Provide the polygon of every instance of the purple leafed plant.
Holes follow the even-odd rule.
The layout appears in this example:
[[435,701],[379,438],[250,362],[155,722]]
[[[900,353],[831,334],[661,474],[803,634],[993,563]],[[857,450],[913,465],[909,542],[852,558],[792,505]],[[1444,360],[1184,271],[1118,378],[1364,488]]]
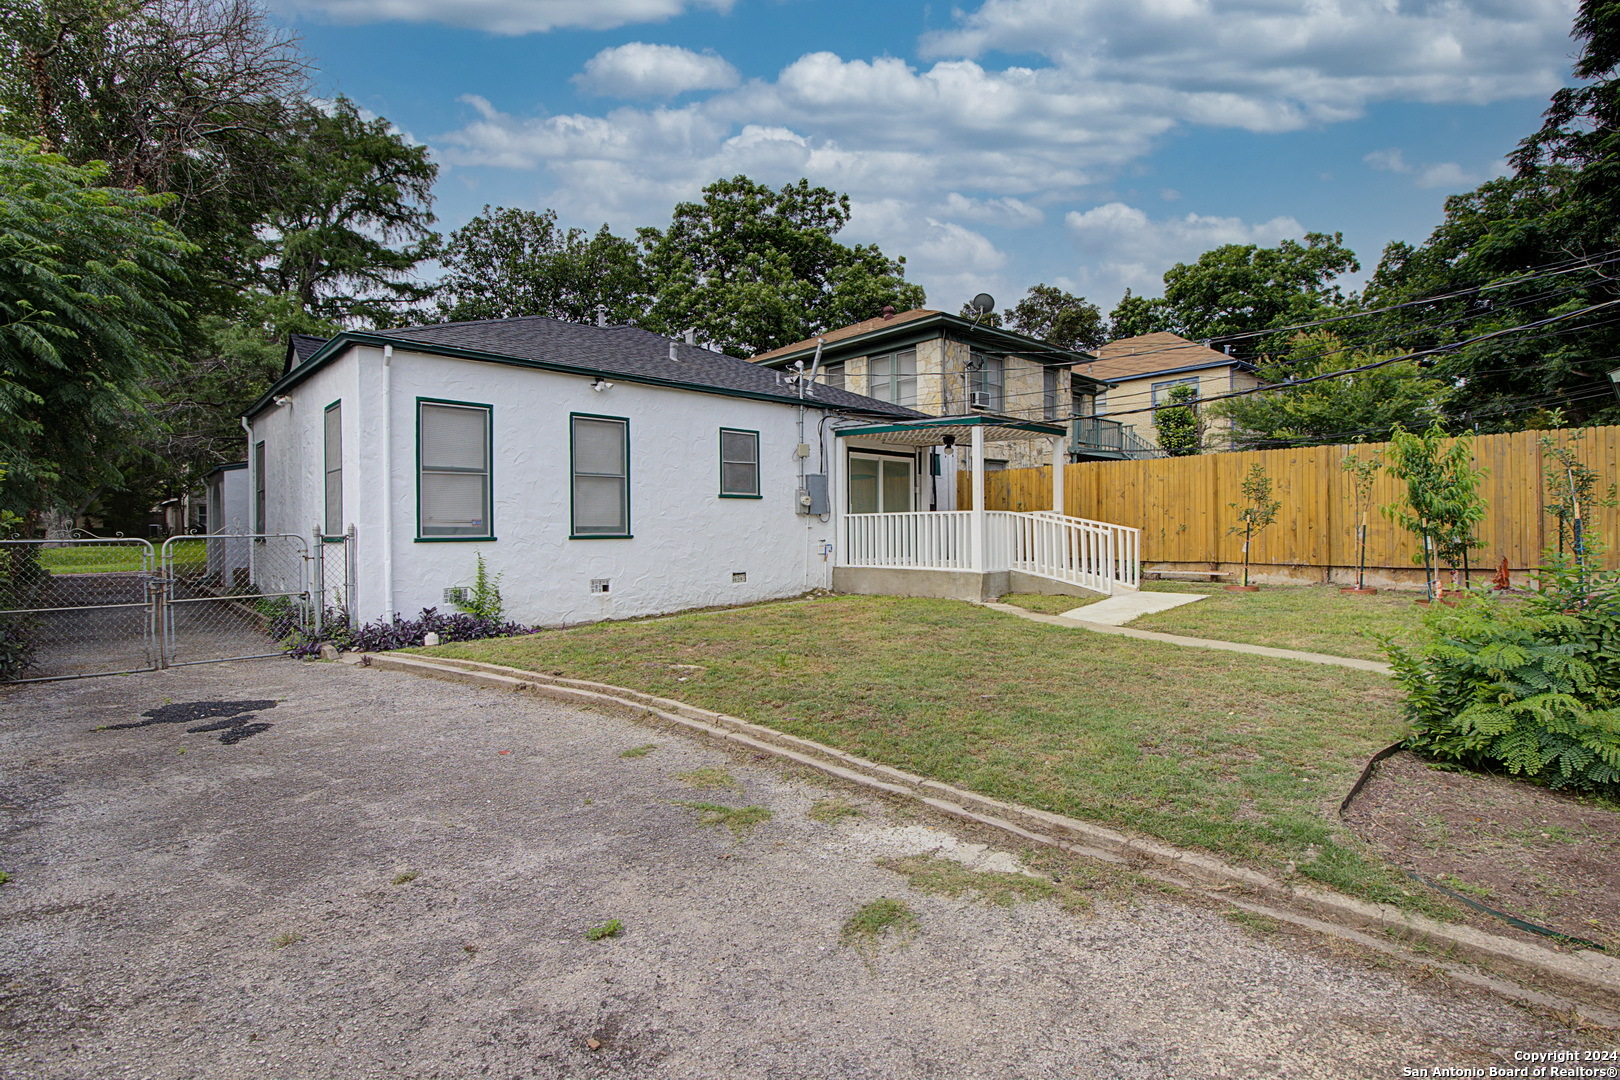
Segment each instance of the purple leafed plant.
[[467,641],[537,633],[537,628],[510,621],[500,621],[463,613],[449,614],[439,612],[437,608],[430,607],[422,610],[417,618],[407,620],[396,615],[392,621],[379,621],[355,627],[350,625],[346,616],[332,611],[326,618],[323,636],[318,640],[299,640],[287,651],[296,658],[317,656],[321,643],[329,641],[344,649],[374,652],[421,646],[426,633],[436,633],[442,643]]

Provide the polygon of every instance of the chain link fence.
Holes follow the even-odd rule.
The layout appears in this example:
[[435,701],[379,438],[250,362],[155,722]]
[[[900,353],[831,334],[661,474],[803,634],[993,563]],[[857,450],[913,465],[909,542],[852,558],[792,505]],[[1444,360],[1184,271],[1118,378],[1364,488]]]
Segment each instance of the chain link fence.
[[148,670],[160,665],[154,598],[158,559],[152,545],[142,539],[75,537],[64,540],[0,540],[0,681],[21,681]]
[[295,631],[306,629],[312,623],[310,542],[292,533],[243,536],[176,536],[165,541],[160,551],[160,618],[164,667],[281,654],[280,641]]

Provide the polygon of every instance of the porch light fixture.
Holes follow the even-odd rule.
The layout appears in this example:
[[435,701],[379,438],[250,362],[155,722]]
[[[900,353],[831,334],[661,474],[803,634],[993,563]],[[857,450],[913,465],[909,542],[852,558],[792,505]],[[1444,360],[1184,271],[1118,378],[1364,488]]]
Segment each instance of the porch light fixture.
[[598,377],[592,382],[591,387],[596,392],[603,392],[611,388],[614,384],[608,380]]
[[1608,377],[1617,396],[1620,397],[1620,368],[1608,371]]

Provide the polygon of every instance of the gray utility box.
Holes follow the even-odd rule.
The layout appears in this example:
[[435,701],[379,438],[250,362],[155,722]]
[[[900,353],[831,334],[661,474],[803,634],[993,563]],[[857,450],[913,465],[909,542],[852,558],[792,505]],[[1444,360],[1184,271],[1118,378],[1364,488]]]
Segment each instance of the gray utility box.
[[826,474],[809,474],[804,477],[805,488],[801,489],[798,509],[800,513],[811,515],[827,515],[831,513],[830,499],[828,493],[828,479]]

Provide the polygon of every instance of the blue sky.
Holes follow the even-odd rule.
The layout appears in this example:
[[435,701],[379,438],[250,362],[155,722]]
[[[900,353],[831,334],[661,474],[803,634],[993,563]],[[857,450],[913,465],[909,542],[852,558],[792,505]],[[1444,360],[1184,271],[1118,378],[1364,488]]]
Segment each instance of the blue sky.
[[841,240],[878,243],[927,289],[929,306],[952,310],[981,290],[1009,306],[1037,281],[1062,285],[1110,309],[1126,287],[1155,295],[1164,269],[1221,243],[1273,243],[1311,231],[1341,231],[1369,271],[1389,240],[1421,241],[1441,218],[1444,199],[1504,171],[1503,156],[1535,126],[1551,92],[1568,79],[1575,0],[973,0],[952,4],[841,0],[273,0],[318,66],[321,92],[345,94],[432,148],[442,167],[435,210],[449,230],[490,204],[555,209],[566,224],[620,231],[667,223],[671,207],[717,177],[743,173],[776,186],[803,177],[851,195],[855,213]]

